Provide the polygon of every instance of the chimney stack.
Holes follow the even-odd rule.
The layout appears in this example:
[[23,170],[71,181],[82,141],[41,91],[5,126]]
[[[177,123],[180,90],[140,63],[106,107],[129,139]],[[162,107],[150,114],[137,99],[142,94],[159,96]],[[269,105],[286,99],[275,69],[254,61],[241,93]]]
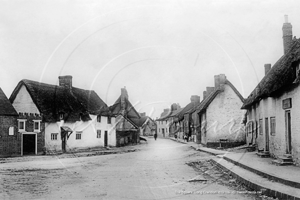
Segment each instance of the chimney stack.
[[203,91],[203,98],[204,100],[207,96],[207,92],[205,91]]
[[284,15],[285,21],[282,28],[283,34],[283,43],[284,53],[285,55],[288,51],[292,42],[292,35],[293,37],[292,31],[292,27],[291,23],[288,22],[288,15]]
[[219,74],[221,75],[216,75],[214,76],[215,84],[215,88],[216,90],[221,89],[223,85],[224,85],[226,81],[226,77],[225,74]]
[[214,78],[215,87],[217,90],[220,84],[220,82],[219,75],[215,75]]
[[213,87],[206,87],[206,95],[208,96],[213,92],[215,88]]
[[72,88],[72,76],[68,75],[64,76],[60,76],[58,77],[59,79],[59,86],[62,86],[67,88],[71,90]]
[[190,102],[196,103],[200,103],[200,96],[196,95],[192,95],[190,99],[192,101]]
[[121,89],[121,108],[123,111],[123,115],[125,115],[126,107],[126,100],[125,102],[126,98],[128,101],[128,94],[126,88],[126,87],[122,88]]
[[142,117],[145,117],[146,115],[146,113],[144,112],[142,113],[140,113],[141,118]]
[[264,65],[265,71],[265,75],[268,75],[266,74],[270,71],[271,67],[271,64],[266,64]]

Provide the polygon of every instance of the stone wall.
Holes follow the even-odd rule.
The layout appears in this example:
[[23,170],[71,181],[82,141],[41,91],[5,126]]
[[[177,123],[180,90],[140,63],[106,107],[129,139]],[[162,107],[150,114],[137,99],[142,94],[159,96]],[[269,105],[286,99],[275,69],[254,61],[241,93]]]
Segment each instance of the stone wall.
[[[22,134],[18,133],[17,121],[17,117],[15,116],[0,116],[0,155],[2,156],[15,155],[21,155],[21,135]],[[12,127],[14,128],[13,135],[9,135],[9,128]]]

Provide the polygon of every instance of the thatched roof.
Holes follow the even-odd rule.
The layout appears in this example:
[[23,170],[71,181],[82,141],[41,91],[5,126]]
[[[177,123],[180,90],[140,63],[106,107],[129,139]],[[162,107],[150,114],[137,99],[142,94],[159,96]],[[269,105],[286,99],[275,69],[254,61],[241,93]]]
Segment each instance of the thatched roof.
[[0,115],[3,116],[17,116],[18,114],[8,99],[0,87]]
[[[201,102],[196,109],[195,112],[200,113],[204,111],[216,97],[219,93],[223,92],[223,90],[219,88],[217,88],[212,92],[204,99]],[[244,102],[244,98],[242,96],[230,81],[226,80],[225,79],[225,84],[229,86],[235,93],[240,99],[243,103]]]
[[291,45],[290,50],[277,61],[270,70],[254,89],[245,101],[241,109],[247,109],[253,104],[260,101],[261,99],[269,97],[278,95],[279,94],[289,87],[296,85],[299,83],[297,80],[295,82],[296,76],[294,67],[300,59],[300,39],[294,39]]
[[179,119],[179,120],[183,119],[185,114],[187,114],[195,112],[195,111],[200,104],[200,102],[191,102],[181,110],[177,115]]
[[33,101],[42,115],[43,115],[43,119],[47,122],[55,122],[59,120],[59,114],[62,113],[64,114],[65,121],[73,122],[81,120],[80,118],[84,121],[90,120],[89,114],[98,115],[109,115],[109,110],[107,106],[97,94],[92,90],[85,90],[73,87],[71,89],[61,86],[47,84],[25,79],[25,80],[20,81],[10,97],[10,101],[13,102],[22,86],[26,88]]

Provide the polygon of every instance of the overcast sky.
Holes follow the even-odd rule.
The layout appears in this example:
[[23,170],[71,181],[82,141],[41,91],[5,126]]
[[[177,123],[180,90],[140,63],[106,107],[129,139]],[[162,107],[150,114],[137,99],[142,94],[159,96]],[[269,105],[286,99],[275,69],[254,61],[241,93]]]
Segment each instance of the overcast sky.
[[5,93],[9,97],[19,81],[23,79],[29,79],[51,84],[58,84],[58,76],[65,75],[73,75],[73,86],[85,89],[93,89],[108,105],[112,105],[120,95],[121,87],[126,86],[130,101],[135,104],[138,111],[145,112],[155,118],[172,103],[178,103],[183,107],[190,102],[190,95],[199,95],[203,98],[202,94],[206,87],[214,85],[214,75],[224,73],[245,98],[247,97],[264,75],[264,64],[269,63],[274,64],[283,53],[282,38],[282,26],[285,14],[289,15],[289,20],[293,26],[293,34],[298,37],[300,33],[300,19],[299,15],[300,1],[278,1],[272,0],[244,1],[222,0],[209,1],[193,0],[99,0],[66,1],[62,0],[28,0],[24,1],[0,0],[0,86]]

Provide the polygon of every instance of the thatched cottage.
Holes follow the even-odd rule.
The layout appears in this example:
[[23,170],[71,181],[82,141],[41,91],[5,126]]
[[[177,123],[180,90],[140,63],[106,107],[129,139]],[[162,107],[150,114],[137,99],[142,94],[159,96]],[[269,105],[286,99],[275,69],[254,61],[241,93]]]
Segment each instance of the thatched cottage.
[[[18,113],[23,113],[25,119],[19,119],[19,123],[25,124],[22,134],[28,133],[32,131],[25,125],[29,123],[26,116],[35,116],[40,117],[39,120],[34,120],[34,124],[39,127],[39,131],[35,137],[44,136],[45,142],[45,148],[48,153],[55,151],[65,151],[105,146],[109,145],[116,146],[115,133],[113,126],[115,119],[109,116],[109,110],[107,106],[97,94],[92,90],[86,90],[78,88],[72,86],[72,76],[59,76],[59,85],[54,85],[28,80],[21,80],[18,84],[11,95],[10,100],[12,104]],[[43,128],[39,123],[44,124]]]
[[243,126],[242,122],[244,117],[245,111],[240,109],[243,104],[244,99],[235,87],[229,82],[224,74],[215,75],[214,79],[215,83],[215,88],[209,87],[209,90],[204,93],[203,99],[195,111],[199,116],[199,125],[198,130],[200,130],[197,142],[205,145],[208,147],[217,147],[220,145],[220,141],[224,141],[223,147],[230,147],[245,144],[245,135]]
[[258,155],[263,156],[271,155],[273,157],[279,159],[274,161],[275,163],[284,164],[292,164],[293,162],[299,165],[300,163],[300,147],[299,149],[300,139],[299,135],[300,129],[299,123],[298,121],[300,117],[300,90],[299,86],[300,78],[299,74],[300,54],[300,40],[292,37],[292,26],[288,21],[285,15],[285,22],[282,27],[283,35],[283,43],[284,55],[274,64],[272,69],[270,64],[265,65],[265,75],[246,100],[241,109],[247,109],[247,143],[251,145],[255,145],[259,151]]

